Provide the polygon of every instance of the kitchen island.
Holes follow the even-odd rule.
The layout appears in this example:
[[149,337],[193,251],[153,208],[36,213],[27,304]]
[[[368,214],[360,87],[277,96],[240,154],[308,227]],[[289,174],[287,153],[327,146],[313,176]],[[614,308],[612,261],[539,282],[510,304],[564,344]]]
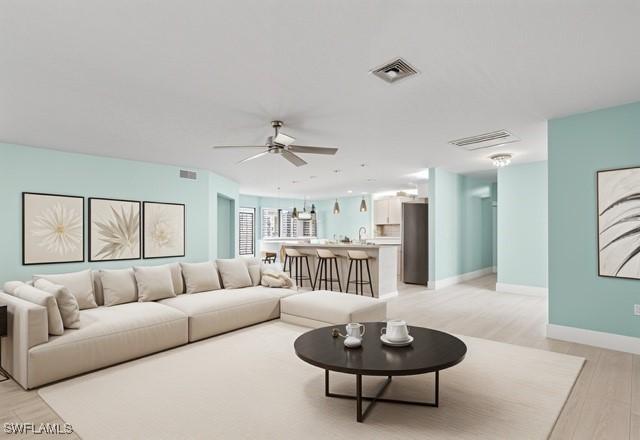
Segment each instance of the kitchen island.
[[[338,265],[340,272],[340,278],[343,292],[347,290],[347,279],[349,267],[348,250],[363,250],[370,256],[369,262],[373,292],[373,297],[383,297],[397,293],[397,277],[398,245],[374,244],[340,243],[332,243],[316,244],[304,242],[288,242],[281,245],[296,249],[309,257],[312,278],[315,278],[315,273],[317,266],[317,249],[329,249],[338,256]],[[364,295],[371,295],[368,286],[364,286]],[[355,292],[355,284],[351,284],[348,292]],[[351,276],[353,281],[355,277],[355,263]],[[364,278],[367,279],[367,272],[364,268]],[[335,282],[334,289],[339,288]]]

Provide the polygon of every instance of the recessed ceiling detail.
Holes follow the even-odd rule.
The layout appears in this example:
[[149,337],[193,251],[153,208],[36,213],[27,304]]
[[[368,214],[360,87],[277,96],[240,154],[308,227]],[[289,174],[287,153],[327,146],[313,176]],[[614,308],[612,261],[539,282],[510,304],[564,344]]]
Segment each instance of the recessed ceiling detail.
[[390,62],[371,71],[371,73],[389,83],[394,83],[407,77],[418,74],[418,71],[408,63],[401,58],[398,58]]
[[496,131],[449,141],[450,144],[463,148],[469,151],[472,151],[501,145],[518,141],[521,140],[506,130],[499,130]]

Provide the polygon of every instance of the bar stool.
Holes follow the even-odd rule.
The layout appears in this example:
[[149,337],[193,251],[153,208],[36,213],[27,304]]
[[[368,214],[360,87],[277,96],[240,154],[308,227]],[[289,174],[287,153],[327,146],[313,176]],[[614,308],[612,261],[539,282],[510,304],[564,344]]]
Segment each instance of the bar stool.
[[[328,249],[317,249],[318,262],[314,282],[316,288],[320,289],[324,280],[325,286],[325,290],[334,290],[333,285],[337,281],[340,293],[342,290],[339,271],[339,267],[337,262],[338,256]],[[337,278],[333,279],[333,268],[335,265],[335,269]]]
[[276,258],[277,254],[276,252],[264,252],[264,256],[262,261],[265,263],[272,264],[276,262]]
[[[356,295],[358,294],[358,287],[360,291],[360,295],[364,295],[364,285],[368,285],[370,289],[372,298],[374,296],[373,293],[369,263],[370,256],[365,251],[357,250],[348,250],[347,254],[350,262],[346,290],[348,293],[349,285],[355,283]],[[366,265],[368,280],[363,280],[363,266]],[[351,281],[352,268],[355,262],[355,280]]]
[[[285,258],[284,260],[283,271],[287,272],[287,263],[290,265],[288,270],[290,277],[294,278],[298,287],[302,287],[304,281],[309,281],[311,289],[314,290],[314,286],[315,284],[311,276],[308,256],[301,253],[297,250],[292,248],[285,248]],[[308,276],[304,276],[303,271],[303,260],[306,264]]]

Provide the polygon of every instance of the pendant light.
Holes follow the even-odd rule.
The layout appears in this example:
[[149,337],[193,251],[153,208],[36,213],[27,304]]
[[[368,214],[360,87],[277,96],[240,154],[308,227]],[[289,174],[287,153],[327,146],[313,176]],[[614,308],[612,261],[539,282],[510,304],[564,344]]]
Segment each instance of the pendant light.
[[292,213],[292,218],[294,219],[298,219],[298,212],[296,207],[294,206]]
[[333,210],[333,214],[340,214],[340,208],[339,203],[337,197],[336,200],[334,204]]
[[367,212],[367,206],[366,201],[364,196],[363,195],[362,199],[359,210],[361,211],[359,212]]

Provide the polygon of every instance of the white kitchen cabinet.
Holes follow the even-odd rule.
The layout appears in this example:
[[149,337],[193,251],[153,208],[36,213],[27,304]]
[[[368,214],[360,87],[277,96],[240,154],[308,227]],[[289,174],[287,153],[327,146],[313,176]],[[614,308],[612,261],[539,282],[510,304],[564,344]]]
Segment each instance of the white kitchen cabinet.
[[388,218],[388,224],[401,224],[402,218],[402,203],[404,202],[404,198],[397,197],[389,199]]
[[376,225],[388,224],[389,210],[389,199],[380,199],[374,201],[374,221]]

